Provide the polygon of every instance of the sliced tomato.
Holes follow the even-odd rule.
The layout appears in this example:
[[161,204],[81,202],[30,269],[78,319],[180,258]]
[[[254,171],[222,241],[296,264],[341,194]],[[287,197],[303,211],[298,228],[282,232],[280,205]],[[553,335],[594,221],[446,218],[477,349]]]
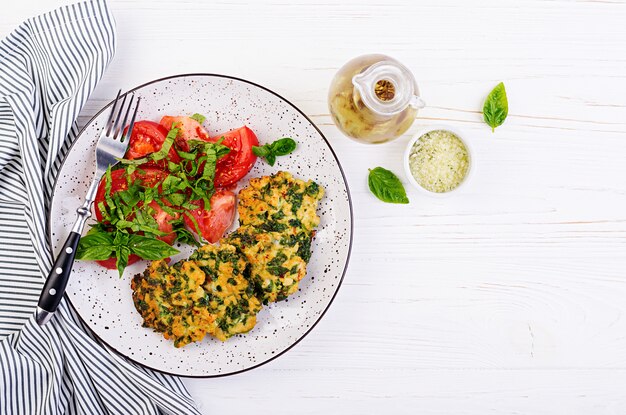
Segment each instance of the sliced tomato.
[[[106,260],[100,260],[96,261],[98,264],[108,269],[115,270],[117,270],[116,261],[116,259],[117,258],[113,257]],[[133,254],[129,255],[127,266],[135,263],[139,261],[141,258],[136,255]]]
[[[187,228],[203,237],[210,243],[215,243],[222,237],[224,233],[233,223],[235,215],[236,196],[232,191],[222,190],[215,193],[210,200],[211,205],[210,210],[204,210],[204,201],[192,201],[198,208],[184,213],[184,221]],[[193,216],[193,221],[189,216]]]
[[246,126],[221,134],[210,139],[214,142],[224,137],[224,139],[222,143],[231,150],[228,154],[217,161],[214,183],[217,188],[224,188],[234,184],[246,175],[251,169],[256,161],[257,157],[252,150],[252,146],[258,146],[259,142],[253,131]]
[[[165,140],[169,130],[157,123],[150,121],[144,120],[135,122],[129,143],[129,146],[125,158],[130,160],[139,159],[156,152],[161,149]],[[152,161],[142,165],[148,167],[152,166],[167,169],[168,161],[176,163],[180,162],[180,158],[173,145],[169,150],[167,159],[156,161]]]
[[[130,180],[132,182],[137,181],[144,186],[149,187],[154,187],[159,185],[168,175],[168,173],[160,169],[152,167],[143,167],[138,169],[131,175]],[[119,191],[128,189],[128,182],[125,169],[119,169],[111,172],[111,195]],[[105,203],[106,179],[104,176],[99,184],[94,203],[96,218],[100,223],[102,220],[102,213],[99,206],[101,201]]]
[[[154,212],[152,215],[156,221],[158,225],[158,229],[163,232],[167,232],[167,235],[159,236],[157,238],[170,245],[172,245],[176,239],[177,236],[173,229],[172,221],[176,220],[181,216],[178,212],[173,216],[163,210],[163,209],[156,201],[152,201],[149,205],[153,210]],[[165,201],[161,202],[165,204]]]
[[184,116],[165,116],[161,119],[160,124],[169,131],[175,123],[176,128],[179,128],[179,132],[175,142],[177,147],[178,148],[183,151],[188,152],[190,148],[186,141],[193,140],[209,141],[210,139],[208,132],[204,128],[198,121],[192,118]]
[[[173,226],[171,222],[179,218],[180,214],[173,216],[164,211],[162,207],[154,200],[149,205],[153,211],[152,215],[157,222],[159,230],[168,234],[157,238],[171,245],[176,240],[176,235],[173,231]],[[131,182],[138,181],[144,186],[149,187],[157,187],[169,174],[161,169],[143,166],[135,171],[130,178]],[[111,172],[111,195],[119,191],[128,189],[128,180],[125,169],[119,169]],[[99,185],[94,203],[96,217],[99,222],[103,220],[103,216],[99,206],[100,202],[106,203],[105,200],[106,187],[104,178]],[[116,258],[113,257],[106,260],[96,262],[102,266],[109,269],[116,269]],[[128,266],[142,259],[136,255],[131,254],[128,259]],[[161,202],[167,204],[167,200]]]
[[[171,215],[163,210],[164,209],[154,199],[148,206],[153,210],[152,215],[157,222],[159,230],[168,234],[156,238],[172,245],[176,238],[176,234],[173,231],[173,226],[171,222],[179,218],[180,214]],[[143,167],[136,170],[130,177],[130,181],[139,181],[143,186],[150,187],[158,187],[169,174],[161,169],[147,167]],[[111,195],[117,192],[128,188],[128,184],[126,172],[123,168],[111,172]],[[106,190],[105,179],[100,182],[94,203],[96,218],[101,223],[103,216],[100,207],[100,202],[105,203],[105,194]],[[161,203],[169,206],[168,200],[162,199]],[[129,221],[133,218],[127,218]]]
[[167,135],[168,131],[166,128],[155,122],[145,120],[135,122],[125,157],[127,159],[138,159],[160,150]]

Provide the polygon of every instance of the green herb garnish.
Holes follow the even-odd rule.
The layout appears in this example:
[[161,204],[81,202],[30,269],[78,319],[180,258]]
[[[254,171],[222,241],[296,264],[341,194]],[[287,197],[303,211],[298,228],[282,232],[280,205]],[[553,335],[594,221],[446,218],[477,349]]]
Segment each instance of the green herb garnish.
[[113,235],[105,232],[95,231],[92,229],[86,236],[82,237],[78,246],[76,256],[78,259],[101,260],[106,260],[110,258],[115,249],[113,241]]
[[206,119],[207,118],[203,115],[198,113],[194,113],[190,118],[194,119],[195,120],[200,124],[204,123],[204,122]]
[[179,251],[159,239],[151,238],[135,234],[129,236],[128,247],[132,253],[144,259],[151,260],[160,260],[179,253]]
[[157,260],[167,258],[180,252],[163,241],[153,238],[134,234],[130,234],[125,231],[116,229],[111,230],[107,230],[105,226],[98,224],[91,229],[86,236],[82,237],[79,243],[76,253],[76,258],[82,260],[105,260],[114,256],[116,259],[116,265],[121,278],[128,261],[129,254],[134,254],[144,259],[151,260]]
[[484,104],[483,111],[484,121],[492,128],[492,132],[494,132],[495,128],[503,124],[508,114],[508,102],[504,84],[501,81],[490,93],[487,97]]
[[274,166],[277,156],[283,156],[287,155],[291,153],[296,149],[297,145],[296,141],[291,138],[286,137],[277,140],[272,143],[266,144],[262,146],[253,146],[252,149],[254,154],[265,159],[270,166]]
[[368,184],[371,192],[379,199],[384,202],[389,203],[408,204],[409,200],[407,197],[406,192],[401,182],[395,174],[388,170],[381,167],[377,167],[369,170]]

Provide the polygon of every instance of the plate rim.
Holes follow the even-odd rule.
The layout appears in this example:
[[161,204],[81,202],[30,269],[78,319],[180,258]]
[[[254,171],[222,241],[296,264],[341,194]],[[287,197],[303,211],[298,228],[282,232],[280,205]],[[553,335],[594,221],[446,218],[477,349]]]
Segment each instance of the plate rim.
[[[173,376],[188,378],[217,378],[240,374],[255,369],[275,360],[289,351],[304,339],[317,325],[322,319],[330,308],[336,297],[341,287],[348,268],[351,256],[353,243],[354,223],[353,204],[347,178],[338,157],[328,140],[319,128],[306,114],[290,101],[274,91],[266,87],[249,80],[233,76],[214,73],[195,72],[167,76],[150,81],[130,89],[125,93],[130,93],[152,84],[170,79],[196,76],[197,77],[214,77],[234,80],[251,85],[266,91],[284,101],[305,118],[315,129],[322,138],[335,159],[345,185],[350,215],[350,235],[347,255],[344,267],[336,289],[327,305],[322,312],[306,331],[294,342],[286,348],[268,359],[247,368],[231,372],[209,375],[196,375],[175,373],[160,369],[138,361],[131,357],[119,351],[116,347],[105,341],[93,330],[89,326],[73,304],[66,291],[63,296],[69,306],[85,328],[106,348],[133,363],[157,372]],[[70,153],[85,131],[104,111],[112,105],[113,101],[110,101],[87,121],[77,134],[74,141],[67,150],[60,164],[55,178],[50,200],[50,207],[46,215],[47,223],[46,227],[49,247],[53,254],[51,221],[52,205],[61,171]]]

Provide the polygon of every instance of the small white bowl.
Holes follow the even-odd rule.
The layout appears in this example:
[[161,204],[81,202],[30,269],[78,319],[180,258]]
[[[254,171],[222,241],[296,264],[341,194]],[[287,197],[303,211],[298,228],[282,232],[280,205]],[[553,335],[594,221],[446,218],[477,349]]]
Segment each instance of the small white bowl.
[[[463,133],[456,128],[444,125],[437,125],[419,130],[411,139],[408,143],[403,156],[403,161],[406,178],[417,190],[432,197],[446,197],[452,194],[457,194],[461,190],[466,188],[467,183],[470,179],[475,169],[475,160],[474,153],[468,141],[464,139]],[[464,179],[457,187],[447,192],[438,193],[427,190],[420,185],[414,177],[411,171],[409,163],[409,159],[411,151],[415,143],[424,135],[430,132],[440,130],[444,130],[452,133],[459,138],[467,150],[469,158],[469,167]]]

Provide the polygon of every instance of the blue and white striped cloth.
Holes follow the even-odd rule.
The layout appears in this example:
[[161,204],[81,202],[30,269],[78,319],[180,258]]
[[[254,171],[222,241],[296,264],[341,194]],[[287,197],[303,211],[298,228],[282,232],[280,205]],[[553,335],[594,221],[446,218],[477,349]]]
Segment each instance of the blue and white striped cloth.
[[107,67],[114,54],[116,44],[113,18],[103,0],[94,0],[62,8],[26,21],[0,43],[0,339],[0,415],[113,414],[200,414],[180,379],[153,372],[125,360],[98,342],[82,324],[68,304],[63,301],[54,319],[43,328],[34,323],[33,313],[43,281],[53,261],[46,230],[46,219],[56,174],[69,147],[77,135],[75,119]]

